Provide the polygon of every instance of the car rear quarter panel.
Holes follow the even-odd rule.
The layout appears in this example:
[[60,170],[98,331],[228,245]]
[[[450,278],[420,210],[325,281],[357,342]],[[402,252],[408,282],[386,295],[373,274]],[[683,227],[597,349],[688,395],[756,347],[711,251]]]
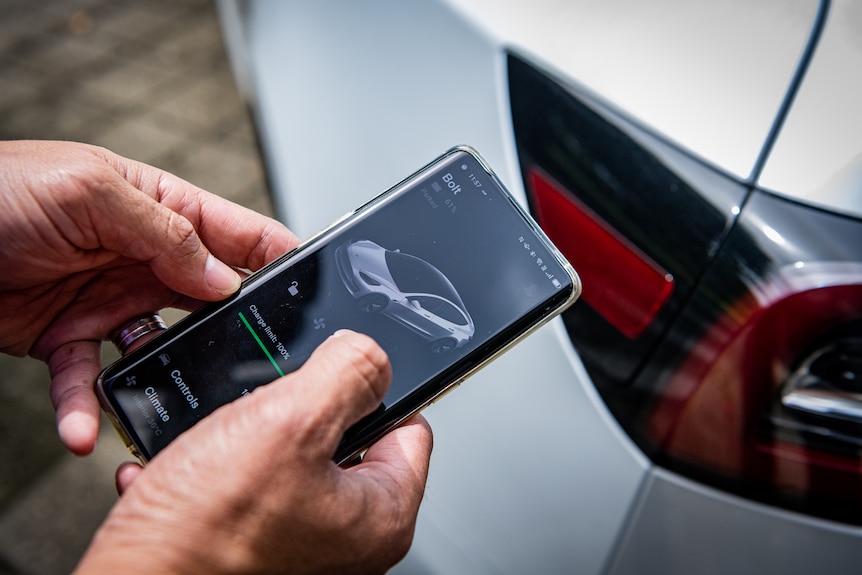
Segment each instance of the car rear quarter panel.
[[[502,50],[448,7],[437,3],[369,2],[272,2],[253,3],[248,26],[250,54],[255,80],[255,103],[261,137],[280,213],[302,237],[392,185],[455,144],[475,145],[519,198],[523,199],[511,142]],[[552,322],[469,380],[447,399],[425,411],[435,431],[435,447],[428,487],[411,553],[400,568],[405,572],[521,573],[538,570],[545,572],[598,572],[607,559],[646,470],[646,462],[607,414],[559,326]]]

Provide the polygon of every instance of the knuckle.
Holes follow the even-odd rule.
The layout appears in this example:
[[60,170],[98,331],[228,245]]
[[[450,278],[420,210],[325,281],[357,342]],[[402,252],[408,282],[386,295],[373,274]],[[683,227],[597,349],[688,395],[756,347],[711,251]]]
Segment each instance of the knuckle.
[[291,232],[287,231],[286,235],[288,239],[284,240],[285,234],[285,229],[283,225],[278,222],[272,221],[268,221],[259,235],[259,241],[250,254],[248,264],[251,270],[255,270],[260,268],[272,261],[299,243],[299,239]]
[[201,250],[202,246],[197,233],[190,221],[181,215],[173,211],[169,211],[165,224],[166,228],[166,236],[172,238],[172,242],[174,246],[175,255],[181,258],[192,257],[198,254]]
[[370,337],[360,334],[352,334],[344,340],[350,353],[346,357],[346,368],[374,394],[376,400],[382,400],[388,385],[391,370],[388,357],[382,348]]
[[[64,403],[70,402],[73,398],[81,396],[88,397],[92,392],[92,381],[87,377],[101,367],[98,358],[84,349],[79,349],[81,344],[72,343],[63,346],[49,357],[49,372],[54,383],[50,388],[50,397],[55,408]],[[56,381],[66,380],[63,385],[57,385]]]

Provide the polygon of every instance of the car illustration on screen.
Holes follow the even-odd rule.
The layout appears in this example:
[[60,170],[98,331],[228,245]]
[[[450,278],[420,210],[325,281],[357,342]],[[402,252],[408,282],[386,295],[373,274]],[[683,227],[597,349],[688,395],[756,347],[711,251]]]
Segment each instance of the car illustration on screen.
[[436,353],[442,353],[462,346],[470,340],[475,331],[474,323],[457,291],[447,277],[435,267],[422,259],[396,250],[388,250],[369,240],[350,240],[336,249],[336,261],[339,274],[348,291],[357,300],[362,311],[370,313],[380,313],[407,327],[431,342],[431,350]]

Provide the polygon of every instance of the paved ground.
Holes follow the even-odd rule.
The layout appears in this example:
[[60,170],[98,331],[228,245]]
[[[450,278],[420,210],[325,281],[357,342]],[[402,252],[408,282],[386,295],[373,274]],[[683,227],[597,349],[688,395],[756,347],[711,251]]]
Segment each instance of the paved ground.
[[[238,95],[227,62],[212,0],[3,0],[0,21],[0,139],[36,138],[77,140],[102,145],[124,155],[162,167],[194,183],[264,213],[272,212],[247,110]],[[0,574],[49,574],[70,572],[116,496],[112,474],[118,463],[129,458],[110,426],[105,426],[95,454],[83,459],[66,454],[56,437],[52,409],[47,393],[47,370],[35,360],[0,357]]]

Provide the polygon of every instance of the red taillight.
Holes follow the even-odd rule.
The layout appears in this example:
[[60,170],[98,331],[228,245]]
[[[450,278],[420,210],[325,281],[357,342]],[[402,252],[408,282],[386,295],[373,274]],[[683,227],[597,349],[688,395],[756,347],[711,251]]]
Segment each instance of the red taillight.
[[527,178],[534,202],[534,209],[537,220],[551,239],[563,252],[581,276],[584,286],[582,299],[620,332],[632,339],[638,337],[652,322],[674,290],[674,281],[672,276],[546,174],[535,167],[530,167]]
[[[790,379],[792,369],[815,341],[828,346],[829,334],[862,316],[862,285],[840,283],[853,277],[851,273],[839,274],[832,280],[815,272],[804,281],[779,281],[780,290],[768,285],[758,285],[734,306],[699,341],[668,382],[645,428],[658,452],[717,475],[753,486],[766,487],[800,502],[812,497],[823,503],[862,505],[862,461],[853,447],[841,450],[824,449],[816,435],[838,445],[837,436],[849,428],[851,435],[859,432],[860,426],[833,419],[830,414],[788,414],[780,404],[781,386]],[[804,279],[806,271],[802,266],[797,276]],[[862,395],[855,398],[862,407]],[[846,377],[856,378],[855,371]]]

